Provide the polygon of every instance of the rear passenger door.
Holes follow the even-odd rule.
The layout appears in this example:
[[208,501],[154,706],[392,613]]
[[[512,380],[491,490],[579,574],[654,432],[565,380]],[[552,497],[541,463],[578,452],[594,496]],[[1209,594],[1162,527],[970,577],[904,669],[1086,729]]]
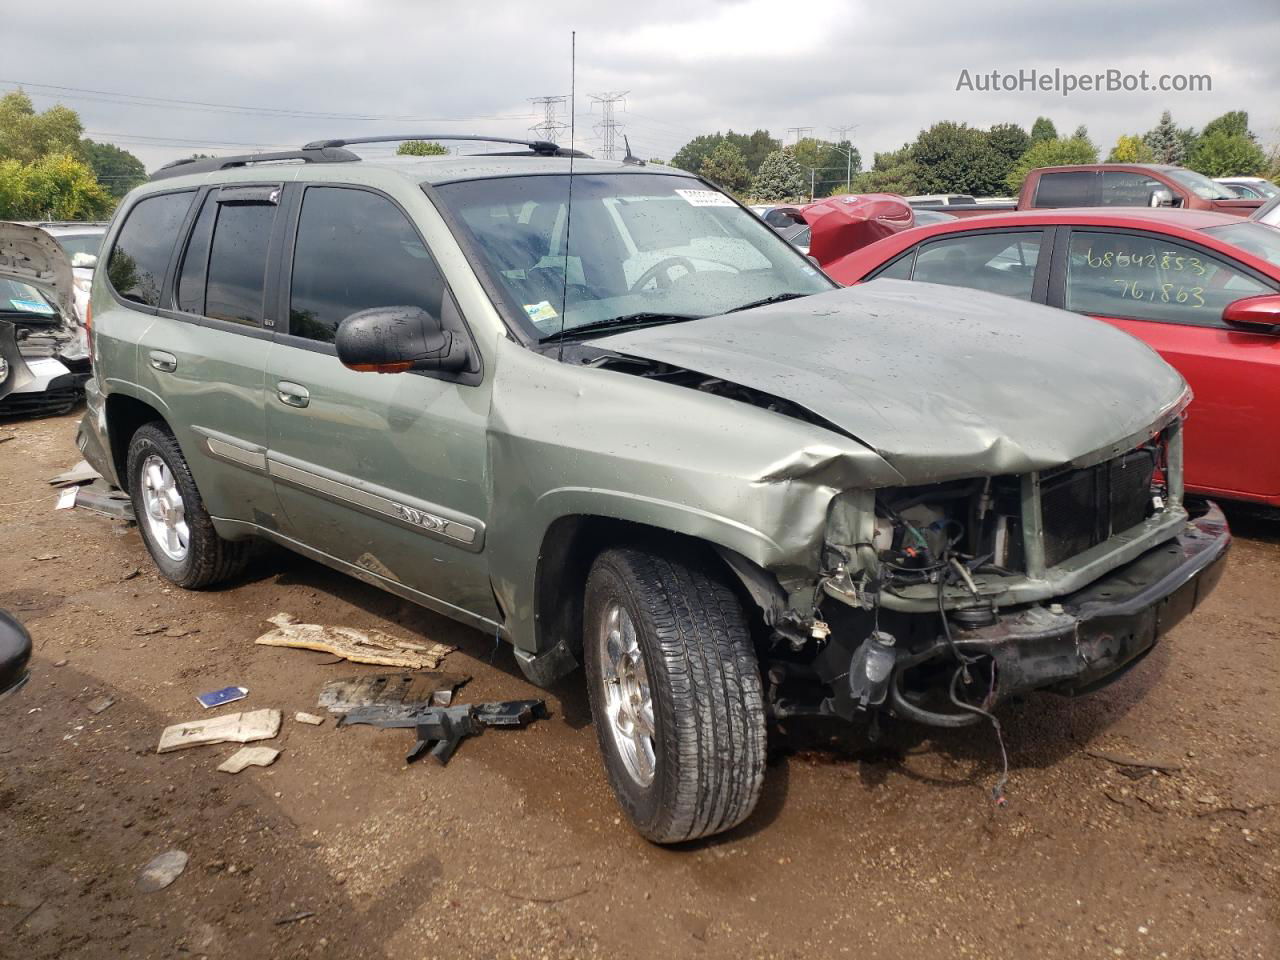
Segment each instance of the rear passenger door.
[[266,292],[278,268],[280,184],[254,184],[206,188],[198,194],[180,234],[175,266],[161,296],[161,308],[139,344],[138,380],[161,398],[209,512],[216,518],[276,528],[279,509],[266,469],[263,400],[264,372],[272,319],[265,314]]
[[1083,227],[1061,228],[1048,303],[1105,320],[1151,345],[1186,378],[1195,395],[1184,429],[1186,485],[1201,492],[1258,497],[1280,496],[1280,444],[1276,439],[1276,411],[1280,409],[1280,384],[1276,337],[1231,327],[1222,320],[1223,308],[1239,299],[1276,292],[1271,283],[1246,267],[1203,248],[1149,232]]
[[425,604],[490,621],[498,615],[483,553],[488,498],[486,430],[489,399],[477,360],[471,373],[376,373],[351,371],[339,362],[333,344],[336,328],[351,313],[378,306],[414,305],[439,318],[465,340],[470,338],[436,261],[406,212],[388,195],[366,187],[312,184],[302,190],[290,218],[296,222],[282,280],[280,309],[289,320],[271,347],[267,362],[267,420],[269,463],[292,539],[391,589],[407,586]]

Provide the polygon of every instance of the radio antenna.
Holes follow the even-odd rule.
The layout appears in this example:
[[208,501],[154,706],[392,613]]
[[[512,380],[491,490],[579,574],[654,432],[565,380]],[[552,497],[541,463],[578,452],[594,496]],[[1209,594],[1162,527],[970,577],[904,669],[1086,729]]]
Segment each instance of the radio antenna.
[[568,197],[566,211],[564,253],[563,264],[562,298],[560,316],[560,328],[558,338],[558,362],[562,362],[563,354],[568,281],[573,182],[575,150],[576,86],[576,31],[571,31],[571,74],[570,113],[570,141],[568,187]]

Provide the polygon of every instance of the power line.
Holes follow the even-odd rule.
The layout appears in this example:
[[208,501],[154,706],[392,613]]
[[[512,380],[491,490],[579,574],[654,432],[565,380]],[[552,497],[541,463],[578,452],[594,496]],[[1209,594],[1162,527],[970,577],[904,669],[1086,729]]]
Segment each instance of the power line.
[[127,106],[142,106],[161,109],[181,109],[199,112],[224,112],[273,117],[288,117],[313,120],[389,121],[412,122],[470,122],[480,120],[528,120],[532,114],[477,115],[461,117],[423,117],[395,115],[350,114],[282,108],[253,106],[159,97],[16,80],[0,79],[0,83],[21,89],[31,95],[52,99],[60,99],[58,95],[43,93],[31,93],[26,87],[77,94],[63,99],[112,103]]
[[603,93],[598,95],[590,95],[591,100],[601,105],[601,122],[594,128],[601,135],[601,159],[612,160],[615,154],[617,133],[623,125],[615,119],[614,111],[617,104],[622,103],[625,110],[625,99],[629,91]]

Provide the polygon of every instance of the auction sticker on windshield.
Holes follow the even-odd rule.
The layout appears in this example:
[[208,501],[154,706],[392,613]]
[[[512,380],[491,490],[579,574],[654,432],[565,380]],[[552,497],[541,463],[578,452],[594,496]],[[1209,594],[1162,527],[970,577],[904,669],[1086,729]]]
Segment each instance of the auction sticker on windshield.
[[534,304],[525,304],[524,308],[531,321],[536,322],[555,318],[558,314],[549,301],[544,300]]
[[53,308],[44,302],[40,301],[11,298],[9,302],[14,309],[19,311],[45,315],[51,315],[55,312]]
[[713,190],[687,189],[676,189],[675,193],[682,197],[690,205],[703,207],[710,206],[725,206],[730,207],[735,206],[734,201],[728,196]]

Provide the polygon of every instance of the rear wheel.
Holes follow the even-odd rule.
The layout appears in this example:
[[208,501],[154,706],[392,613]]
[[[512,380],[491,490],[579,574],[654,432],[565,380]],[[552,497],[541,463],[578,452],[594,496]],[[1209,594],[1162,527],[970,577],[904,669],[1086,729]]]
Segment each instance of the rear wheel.
[[225,581],[242,572],[249,555],[250,543],[226,541],[216,533],[175,437],[162,423],[154,422],[140,427],[130,441],[127,463],[127,476],[136,520],[145,545],[162,574],[177,585],[189,589],[202,589]]
[[598,557],[586,582],[584,653],[593,716],[609,780],[620,803],[639,832],[657,843],[672,843],[722,832],[745,820],[758,802],[764,772],[765,728],[762,689],[744,611],[731,589],[704,570],[660,555],[635,549],[612,549]]

